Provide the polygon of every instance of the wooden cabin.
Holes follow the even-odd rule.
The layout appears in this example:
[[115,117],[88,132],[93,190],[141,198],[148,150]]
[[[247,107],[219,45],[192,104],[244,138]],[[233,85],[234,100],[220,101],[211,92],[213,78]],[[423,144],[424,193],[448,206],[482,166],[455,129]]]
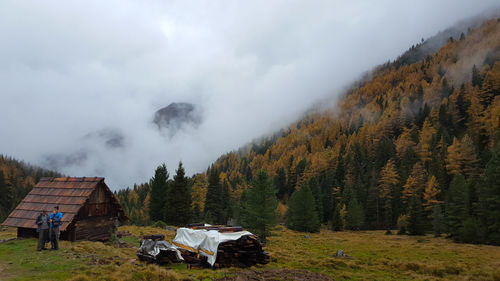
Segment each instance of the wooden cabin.
[[35,222],[39,214],[45,209],[49,214],[55,206],[59,206],[59,210],[63,213],[62,223],[60,227],[61,233],[60,239],[73,241],[84,240],[108,240],[111,233],[115,231],[119,223],[128,220],[118,201],[105,183],[104,178],[96,177],[85,177],[80,178],[70,177],[61,178],[42,178],[1,225],[17,227],[17,237],[37,237],[37,226]]

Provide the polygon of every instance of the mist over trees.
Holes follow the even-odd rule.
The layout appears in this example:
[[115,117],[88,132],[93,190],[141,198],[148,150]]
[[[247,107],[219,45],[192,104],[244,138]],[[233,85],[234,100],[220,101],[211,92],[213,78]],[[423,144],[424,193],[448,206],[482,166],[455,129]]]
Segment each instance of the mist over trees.
[[[192,195],[193,213],[198,213],[201,220],[213,223],[226,223],[232,219],[246,224],[243,218],[248,207],[249,192],[256,189],[252,184],[265,172],[272,180],[264,185],[273,185],[279,218],[290,229],[317,232],[321,224],[335,230],[379,229],[394,230],[412,235],[427,233],[442,234],[461,242],[499,244],[499,187],[498,175],[500,136],[500,66],[497,40],[488,40],[500,35],[500,22],[491,19],[482,26],[447,42],[437,53],[415,61],[411,59],[399,60],[397,64],[388,63],[376,69],[371,77],[348,90],[335,111],[313,112],[281,132],[241,150],[224,154],[204,173],[195,176]],[[475,61],[462,54],[467,53],[477,54]],[[489,50],[480,57],[478,50]],[[199,198],[205,198],[203,205]]]
[[[181,226],[195,221],[217,224],[239,223],[265,237],[276,222],[283,222],[288,228],[300,231],[317,232],[323,227],[336,230],[384,229],[390,231],[397,228],[400,234],[418,235],[426,233],[443,234],[457,242],[500,244],[500,58],[499,45],[500,25],[499,20],[490,20],[478,28],[450,41],[436,53],[415,61],[410,58],[376,68],[371,77],[348,90],[336,109],[310,113],[281,132],[243,149],[223,155],[203,173],[187,178],[180,162],[172,179],[165,164],[158,166],[149,182],[115,192],[132,223],[137,225],[162,224]],[[56,176],[60,174],[27,165],[15,160],[0,156],[0,218],[5,218],[41,176]]]
[[[476,243],[500,244],[499,214],[500,194],[499,170],[500,160],[500,65],[498,52],[490,51],[482,62],[471,64],[461,53],[470,50],[499,48],[498,43],[484,39],[500,35],[500,22],[493,20],[455,40],[451,40],[435,54],[415,62],[387,64],[375,70],[372,78],[351,89],[339,103],[340,112],[333,114],[328,111],[310,114],[280,133],[256,143],[247,149],[222,155],[208,170],[182,183],[166,182],[165,171],[161,173],[163,187],[158,189],[157,173],[151,181],[151,193],[155,199],[138,205],[149,206],[150,222],[163,219],[166,223],[181,224],[163,217],[161,201],[168,205],[168,214],[174,196],[178,200],[182,197],[182,208],[191,207],[186,213],[193,213],[191,219],[185,221],[221,224],[237,221],[262,235],[268,234],[269,228],[275,223],[274,214],[289,228],[300,231],[318,232],[322,224],[334,230],[385,229],[389,231],[398,228],[401,234],[419,235],[424,233],[445,234],[456,241]],[[190,196],[177,196],[172,190],[190,191]],[[458,67],[468,63],[471,67],[458,74]],[[188,182],[189,187],[172,189],[174,185],[184,186]],[[128,193],[140,192],[141,187],[136,187]]]

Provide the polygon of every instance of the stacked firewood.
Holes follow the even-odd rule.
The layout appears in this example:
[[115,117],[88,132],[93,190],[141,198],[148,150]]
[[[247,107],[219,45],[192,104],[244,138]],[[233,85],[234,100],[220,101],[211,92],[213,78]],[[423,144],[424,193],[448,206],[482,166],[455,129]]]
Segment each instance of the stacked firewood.
[[239,240],[224,242],[219,244],[217,252],[217,258],[214,267],[220,268],[223,267],[249,267],[258,264],[267,264],[269,261],[269,257],[268,253],[263,251],[261,243],[255,235],[247,235],[237,239]]
[[191,251],[182,248],[178,248],[184,260],[187,264],[189,269],[203,268],[209,266],[209,263],[207,261],[207,257]]
[[[257,237],[253,235],[246,235],[241,237],[237,240],[220,243],[217,250],[217,256],[214,267],[218,268],[227,267],[249,267],[258,264],[267,264],[269,261],[269,257],[268,253],[263,251],[262,245]],[[193,229],[216,230],[220,232],[234,232],[243,231],[243,227],[239,226],[228,227],[221,225],[215,225],[205,226],[202,224],[193,224],[186,226]],[[190,267],[200,267],[205,264],[206,266],[206,257],[186,250],[180,252],[186,261],[187,262],[193,265]]]

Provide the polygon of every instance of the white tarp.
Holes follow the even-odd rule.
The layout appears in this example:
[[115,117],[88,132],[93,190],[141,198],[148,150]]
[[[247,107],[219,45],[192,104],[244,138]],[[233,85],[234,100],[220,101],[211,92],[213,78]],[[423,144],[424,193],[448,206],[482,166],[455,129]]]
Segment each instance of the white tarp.
[[216,261],[217,253],[217,249],[219,244],[224,242],[236,240],[246,235],[254,235],[248,231],[230,232],[221,233],[216,230],[193,229],[187,228],[178,228],[176,235],[173,241],[173,244],[179,247],[185,248],[189,247],[188,250],[196,250],[200,254],[207,257],[208,262],[212,267]]

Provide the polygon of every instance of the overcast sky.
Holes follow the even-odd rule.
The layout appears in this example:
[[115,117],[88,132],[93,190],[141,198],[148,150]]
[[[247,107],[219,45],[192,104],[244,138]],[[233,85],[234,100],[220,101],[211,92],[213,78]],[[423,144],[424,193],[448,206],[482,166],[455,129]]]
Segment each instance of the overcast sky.
[[[60,172],[73,176],[104,176],[113,190],[149,180],[158,164],[166,162],[171,175],[181,159],[189,174],[201,171],[222,154],[235,149],[257,137],[285,126],[320,99],[336,96],[345,86],[376,65],[395,58],[410,46],[467,17],[473,16],[493,6],[499,0],[469,1],[446,0],[394,1],[224,1],[0,1],[0,153],[35,164],[48,166],[51,159],[71,159],[73,164],[58,165]],[[198,128],[187,127],[170,138],[161,133],[151,124],[154,112],[173,102],[192,102],[202,110],[203,121]],[[123,145],[115,148],[104,145],[108,135],[123,135]]]

